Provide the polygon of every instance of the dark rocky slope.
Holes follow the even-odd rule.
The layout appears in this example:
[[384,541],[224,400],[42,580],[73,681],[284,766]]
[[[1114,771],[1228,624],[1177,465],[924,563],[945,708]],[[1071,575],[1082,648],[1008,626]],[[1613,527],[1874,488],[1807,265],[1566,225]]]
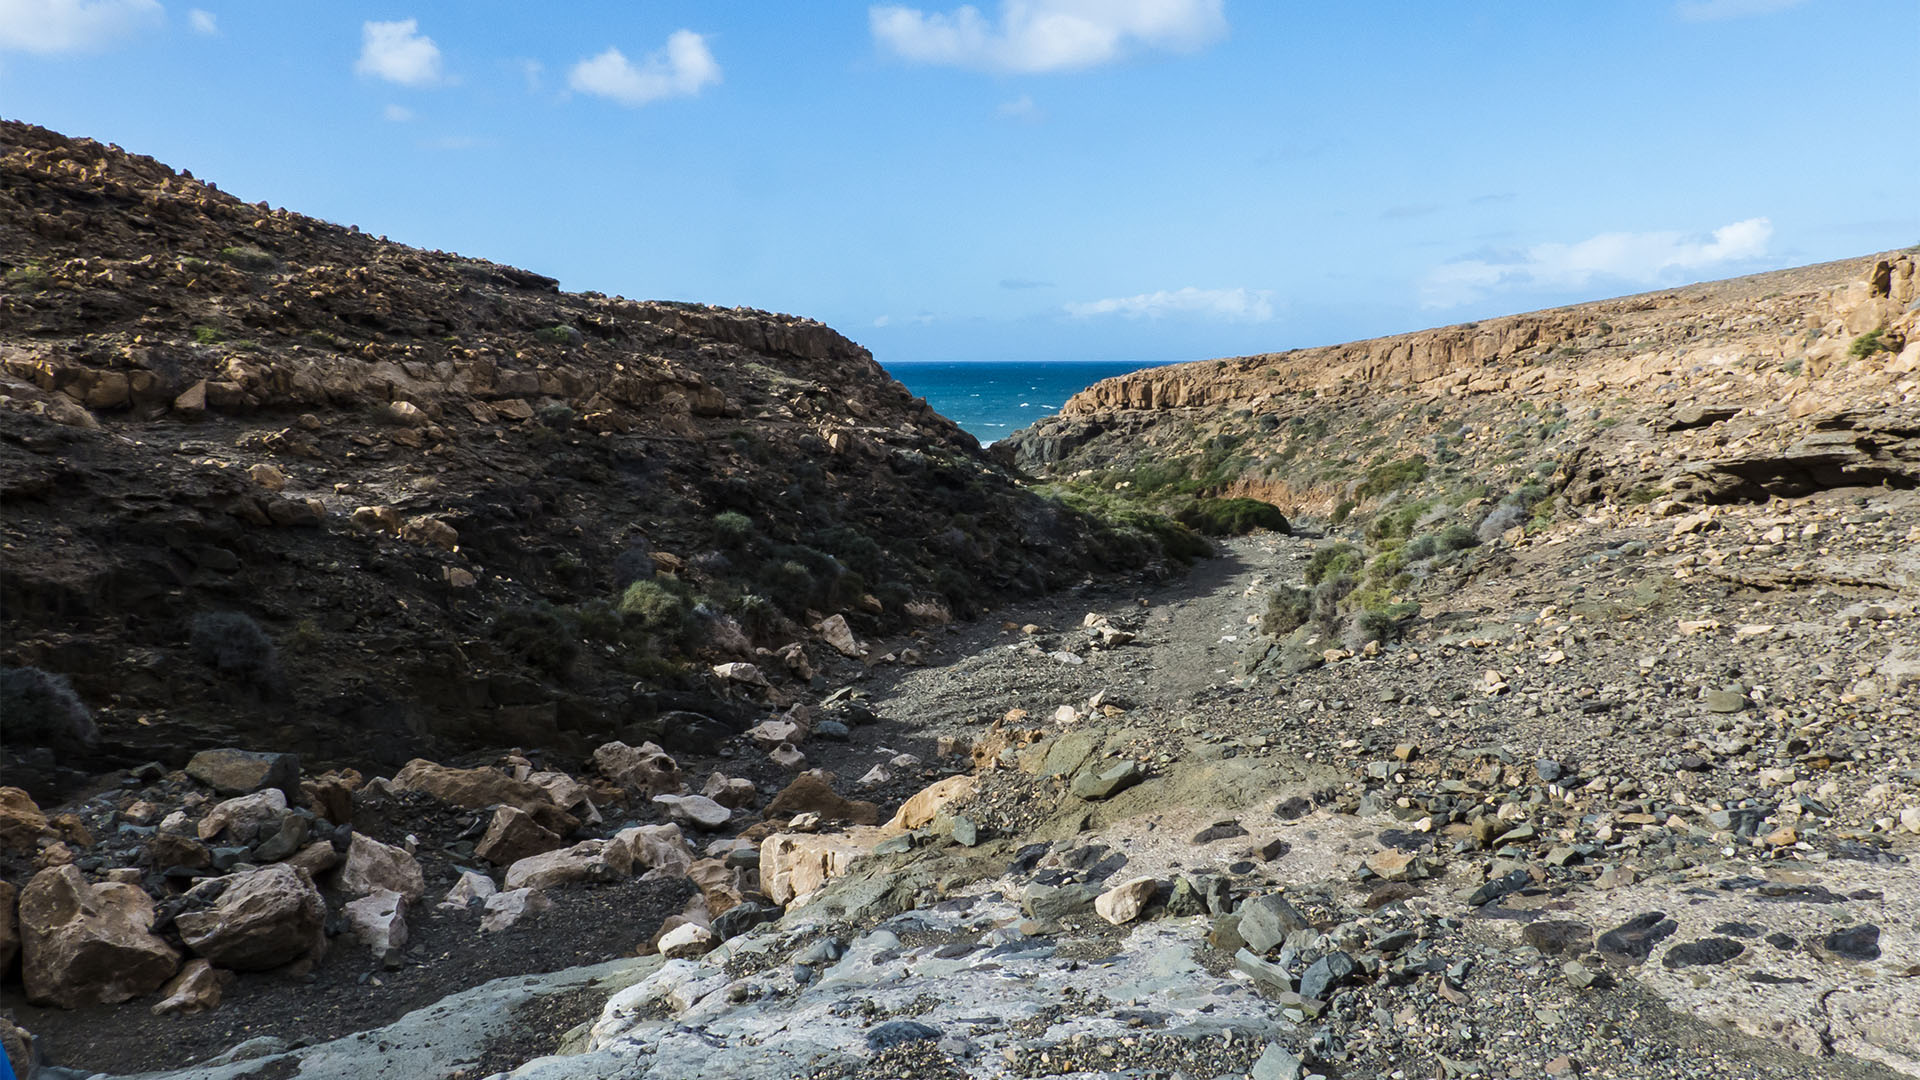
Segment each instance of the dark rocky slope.
[[[147,157],[11,121],[0,126],[0,518],[7,558],[0,590],[0,663],[65,676],[100,728],[90,751],[71,738],[60,767],[109,767],[235,742],[372,765],[475,746],[532,745],[579,751],[615,734],[702,741],[657,717],[687,703],[738,727],[711,663],[754,662],[776,681],[800,680],[826,653],[814,628],[836,614],[861,638],[963,614],[1006,593],[1044,591],[1100,566],[1147,564],[1158,549],[1025,492],[963,432],[885,374],[866,350],[818,322],[757,311],[564,293],[546,276],[448,253],[419,250],[232,195]],[[44,793],[59,771],[44,752],[77,712],[58,685],[41,680],[15,694],[7,746],[15,780]]]

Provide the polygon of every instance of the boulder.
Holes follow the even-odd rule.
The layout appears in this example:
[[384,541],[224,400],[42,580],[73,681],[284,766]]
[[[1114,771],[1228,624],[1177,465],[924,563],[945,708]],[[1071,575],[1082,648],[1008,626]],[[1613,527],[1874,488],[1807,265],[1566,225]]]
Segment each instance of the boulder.
[[684,875],[694,859],[677,824],[629,827],[615,834],[613,842],[627,848],[632,865],[676,876]]
[[724,828],[732,820],[732,811],[712,799],[699,795],[659,795],[652,798],[654,803],[664,805],[675,822],[709,832]]
[[255,752],[231,748],[203,750],[192,757],[184,770],[189,776],[223,795],[243,795],[269,788],[277,789],[290,798],[299,795],[299,758],[296,754]]
[[854,659],[861,659],[865,657],[868,650],[854,635],[844,616],[838,613],[816,624],[815,629],[826,643],[844,656]]
[[392,951],[404,948],[408,938],[406,915],[408,901],[402,894],[390,889],[377,889],[367,895],[343,905],[342,913],[349,931],[357,941],[370,947],[376,955],[383,956]]
[[634,794],[648,796],[677,793],[686,788],[677,763],[662,748],[649,741],[636,748],[616,741],[602,745],[593,752],[592,759],[595,769],[603,776]]
[[757,746],[764,751],[770,751],[784,744],[803,742],[807,734],[798,724],[786,720],[772,719],[756,724],[746,732],[747,737]]
[[26,791],[17,787],[0,787],[0,851],[31,853],[35,851],[40,837],[49,833],[47,819]]
[[0,976],[10,970],[13,961],[18,956],[20,944],[17,915],[18,889],[10,882],[0,880]]
[[876,825],[880,818],[878,806],[871,802],[850,800],[836,793],[826,778],[816,771],[809,771],[796,777],[769,804],[763,812],[765,818],[789,818],[802,813],[817,813],[823,820],[846,822],[861,825]]
[[548,770],[530,772],[525,779],[527,783],[537,786],[546,792],[549,800],[560,809],[571,812],[584,805],[588,811],[587,818],[592,817],[591,790],[586,784],[563,772]]
[[689,922],[684,923],[661,935],[656,944],[659,953],[667,959],[694,959],[710,951],[720,942],[710,929]]
[[504,884],[507,891],[526,888],[543,889],[579,882],[609,882],[623,879],[630,873],[633,857],[626,846],[615,842],[595,839],[580,842],[571,847],[525,858],[514,863],[507,869]]
[[221,837],[230,846],[248,846],[278,833],[289,814],[286,795],[277,789],[269,789],[217,803],[199,822],[196,830],[200,840],[208,842]]
[[421,869],[412,856],[402,849],[379,842],[364,834],[355,833],[337,877],[338,888],[354,896],[368,895],[379,889],[386,889],[400,893],[410,901],[417,901],[425,895],[425,884]]
[[423,792],[449,805],[478,810],[498,805],[513,807],[531,816],[544,828],[563,836],[578,826],[578,820],[557,805],[545,787],[527,780],[520,780],[492,768],[459,769],[415,758],[401,769],[390,782],[394,790]]
[[1115,925],[1122,925],[1136,919],[1154,897],[1159,887],[1159,881],[1152,877],[1137,877],[1112,888],[1096,898],[1094,905],[1096,911],[1103,919]]
[[806,768],[806,755],[790,743],[784,743],[767,753],[768,758],[771,762],[788,771],[796,773]]
[[20,895],[19,916],[25,988],[29,1001],[68,1008],[116,1003],[149,993],[163,985],[176,971],[181,960],[172,948],[153,933],[154,903],[140,887],[119,883],[89,884],[77,868],[67,865],[42,870],[31,879]]
[[163,998],[150,1009],[153,1015],[189,1015],[214,1009],[220,1002],[224,985],[232,979],[232,973],[215,968],[205,958],[192,958],[163,989]]
[[484,901],[498,893],[498,888],[490,876],[473,870],[462,870],[458,879],[438,905],[439,908],[458,911],[467,911],[475,900]]
[[937,782],[910,797],[884,828],[891,833],[902,833],[925,827],[951,806],[971,796],[977,785],[976,779],[969,775],[956,775]]
[[866,855],[887,836],[880,828],[856,826],[843,833],[831,834],[782,833],[769,836],[761,845],[761,875],[763,892],[777,904],[784,905],[815,892],[828,881],[844,872],[858,859]]
[[1285,897],[1276,893],[1264,895],[1246,902],[1239,910],[1238,931],[1248,948],[1257,954],[1263,954],[1284,941],[1288,935],[1296,931],[1310,928],[1311,924]]
[[245,971],[267,970],[313,955],[317,957],[325,952],[326,904],[306,872],[283,864],[232,876],[216,902],[210,908],[183,913],[174,920],[184,942],[195,953],[224,968]]
[[551,908],[552,902],[544,893],[532,888],[520,888],[494,894],[486,899],[480,927],[481,932],[495,932],[507,929],[524,917]]
[[757,797],[757,789],[751,780],[728,777],[717,771],[711,774],[701,790],[701,794],[728,808],[739,809],[750,807]]
[[310,877],[315,878],[339,865],[344,857],[329,840],[319,840],[308,843],[286,860],[286,865],[306,871]]
[[485,833],[475,848],[475,855],[495,865],[506,866],[528,857],[565,846],[565,841],[556,833],[540,825],[533,816],[515,807],[503,805],[496,809]]

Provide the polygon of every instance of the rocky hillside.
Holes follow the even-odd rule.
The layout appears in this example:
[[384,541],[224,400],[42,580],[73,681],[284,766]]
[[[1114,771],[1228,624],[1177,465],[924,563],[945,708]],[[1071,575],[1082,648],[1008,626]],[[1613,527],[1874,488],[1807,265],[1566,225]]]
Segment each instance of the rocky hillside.
[[1079,581],[1089,569],[1151,563],[1159,550],[1151,537],[1096,525],[1023,490],[966,435],[885,374],[866,350],[817,322],[763,312],[563,293],[546,276],[444,252],[418,250],[265,204],[247,204],[190,175],[116,148],[9,121],[0,127],[0,479],[6,561],[0,584],[0,663],[7,665],[9,775],[44,795],[85,769],[157,759],[178,766],[196,749],[233,742],[388,768],[420,753],[526,744],[582,752],[617,733],[710,751],[714,732],[658,719],[688,706],[729,730],[756,718],[712,665],[744,662],[791,694],[823,663],[862,655],[865,639],[944,621],[1002,597]]
[[1920,257],[1905,251],[1341,345],[1148,369],[1097,384],[1066,402],[1062,412],[1007,440],[1007,451],[1025,468],[1138,493],[1177,487],[1250,493],[1287,509],[1329,516],[1341,505],[1365,514],[1410,486],[1391,470],[1476,479],[1498,495],[1536,476],[1576,505],[1664,496],[1695,504],[1798,495],[1837,485],[1920,482],[1920,309]]

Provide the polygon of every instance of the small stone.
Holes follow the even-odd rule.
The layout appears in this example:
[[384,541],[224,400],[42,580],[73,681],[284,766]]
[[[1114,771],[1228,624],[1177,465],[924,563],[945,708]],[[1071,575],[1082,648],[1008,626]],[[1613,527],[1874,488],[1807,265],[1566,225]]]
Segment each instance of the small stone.
[[711,832],[724,828],[732,819],[734,811],[703,795],[658,795],[653,797],[653,802],[667,807],[670,816],[678,823]]
[[498,932],[509,928],[525,917],[551,908],[552,903],[545,893],[533,888],[519,888],[496,893],[486,898],[479,928],[482,932]]
[[1562,972],[1569,985],[1577,989],[1585,989],[1595,984],[1598,979],[1598,973],[1587,968],[1576,959],[1565,963],[1562,967]]
[[659,953],[668,959],[689,959],[704,955],[717,945],[719,940],[710,930],[693,923],[685,923],[661,935],[657,943]]
[[1548,956],[1581,955],[1592,947],[1594,936],[1593,928],[1585,923],[1569,920],[1542,920],[1525,925],[1521,931],[1521,941]]
[[1714,966],[1728,962],[1745,952],[1745,947],[1738,942],[1728,938],[1710,937],[1697,941],[1685,943],[1670,948],[1662,958],[1662,966],[1670,970],[1696,966]]
[[1202,845],[1222,840],[1247,836],[1248,832],[1238,821],[1227,820],[1212,824],[1195,835],[1191,842],[1195,845]]
[[971,818],[962,815],[953,818],[951,829],[951,835],[954,841],[962,846],[969,847],[975,846],[978,841],[978,828]]
[[1748,703],[1745,694],[1727,690],[1707,691],[1703,699],[1708,710],[1714,713],[1725,714],[1741,712],[1746,708]]
[[231,748],[200,751],[190,760],[185,770],[189,776],[224,795],[245,795],[267,788],[276,788],[291,797],[298,794],[299,760],[295,754],[254,752]]
[[877,1025],[866,1033],[865,1041],[871,1051],[883,1051],[912,1042],[937,1040],[942,1036],[939,1029],[926,1024],[910,1020],[894,1020]]
[[1254,1064],[1250,1074],[1252,1080],[1301,1080],[1304,1074],[1301,1062],[1296,1055],[1276,1043],[1269,1043],[1261,1055]]
[[1249,901],[1240,908],[1238,932],[1249,948],[1257,954],[1264,954],[1285,940],[1288,935],[1296,931],[1310,928],[1311,923],[1283,896],[1276,893],[1262,896]]
[[407,902],[400,893],[387,889],[378,889],[368,895],[343,905],[342,913],[354,937],[361,943],[369,946],[378,957],[404,947],[408,939],[408,927],[405,919]]
[[1076,776],[1071,786],[1071,793],[1078,798],[1090,801],[1107,799],[1143,780],[1146,772],[1137,762],[1129,760],[1112,765],[1097,773],[1089,771]]
[[1298,991],[1302,996],[1318,1000],[1325,1000],[1330,992],[1337,987],[1357,970],[1358,966],[1351,956],[1343,952],[1333,952],[1314,962],[1301,977]]
[[1095,901],[1094,906],[1097,913],[1108,922],[1115,925],[1123,925],[1136,919],[1157,893],[1160,884],[1157,879],[1147,876],[1128,880],[1100,895]]
[[1851,928],[1834,932],[1822,938],[1820,944],[1824,951],[1839,958],[1856,961],[1872,961],[1883,955],[1879,945],[1880,928],[1869,923]]
[[1678,924],[1665,916],[1663,911],[1651,911],[1638,916],[1600,936],[1596,946],[1601,953],[1638,963],[1646,960],[1655,945],[1678,930]]

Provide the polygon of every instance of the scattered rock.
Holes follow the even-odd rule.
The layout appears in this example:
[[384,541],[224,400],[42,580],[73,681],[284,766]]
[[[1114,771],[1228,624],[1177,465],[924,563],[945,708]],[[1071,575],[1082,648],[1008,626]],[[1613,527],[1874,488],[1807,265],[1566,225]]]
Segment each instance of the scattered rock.
[[195,958],[188,961],[179,972],[162,990],[163,998],[151,1007],[152,1015],[191,1015],[217,1008],[220,1002],[224,985],[232,979],[232,973],[214,968],[206,958]]
[[185,769],[188,775],[223,795],[245,795],[267,788],[279,789],[287,798],[299,797],[299,757],[293,754],[256,752],[230,748],[199,751],[189,761]]
[[355,833],[337,876],[338,888],[352,896],[366,896],[380,889],[398,892],[410,902],[418,901],[425,896],[425,884],[422,870],[414,858],[403,849],[382,843],[364,834]]
[[40,870],[20,893],[18,917],[22,944],[22,972],[29,1001],[74,1009],[91,1004],[112,1004],[146,994],[168,982],[178,968],[181,959],[165,941],[151,933],[155,914],[152,900],[139,887],[118,883],[88,884],[77,867],[67,865]]
[[173,921],[186,945],[198,955],[223,968],[240,971],[268,970],[309,956],[318,957],[325,953],[326,902],[304,871],[281,864],[230,877],[215,903],[206,909],[181,913]]
[[1151,876],[1133,878],[1099,895],[1094,902],[1095,911],[1107,921],[1115,925],[1123,925],[1136,919],[1156,895],[1161,883]]

